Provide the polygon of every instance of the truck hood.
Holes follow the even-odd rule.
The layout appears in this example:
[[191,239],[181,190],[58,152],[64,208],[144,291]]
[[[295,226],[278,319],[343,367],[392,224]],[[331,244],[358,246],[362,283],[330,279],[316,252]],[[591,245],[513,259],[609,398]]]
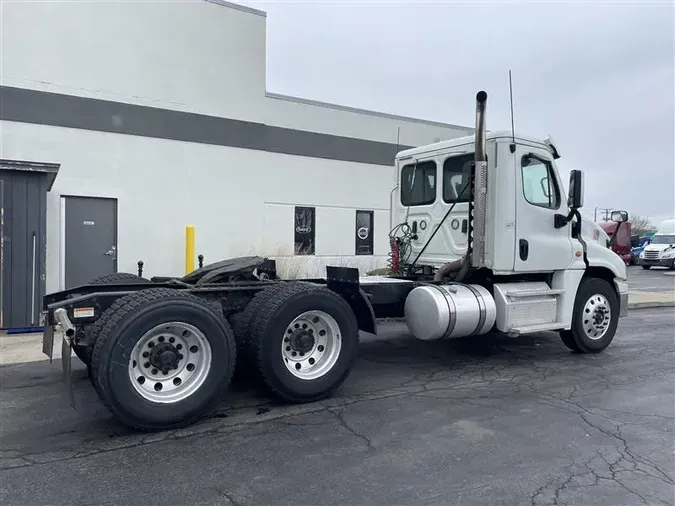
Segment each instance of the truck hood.
[[592,220],[584,219],[582,215],[581,224],[581,235],[583,240],[586,244],[586,252],[589,265],[595,267],[600,267],[608,269],[616,278],[624,280],[628,277],[625,263],[617,254],[608,247],[609,237],[599,225]]
[[651,251],[655,251],[659,252],[659,253],[664,251],[667,249],[675,247],[675,245],[673,244],[650,244],[644,248],[644,252]]
[[596,242],[606,248],[610,239],[609,235],[604,231],[600,225],[593,221],[585,218],[582,216],[581,236],[587,244],[590,241]]

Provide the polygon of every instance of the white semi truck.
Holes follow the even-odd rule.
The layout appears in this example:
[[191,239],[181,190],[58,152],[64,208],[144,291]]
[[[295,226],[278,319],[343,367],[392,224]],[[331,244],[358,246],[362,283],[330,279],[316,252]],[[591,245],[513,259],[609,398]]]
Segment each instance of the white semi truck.
[[[571,171],[567,197],[555,164],[560,155],[554,143],[508,133],[485,133],[486,92],[476,94],[476,135],[402,151],[396,157],[397,185],[391,194],[391,276],[360,277],[357,269],[327,266],[325,279],[278,280],[274,261],[257,257],[239,258],[208,265],[182,278],[146,278],[124,272],[93,280],[90,284],[46,295],[43,302],[45,321],[43,351],[52,358],[55,328],[63,330],[62,365],[73,403],[70,376],[72,351],[87,364],[91,383],[117,420],[139,430],[162,430],[191,424],[212,410],[228,387],[235,367],[255,374],[275,397],[293,404],[327,398],[346,380],[358,355],[359,331],[376,333],[378,317],[403,317],[413,337],[424,340],[467,338],[491,332],[515,335],[547,331],[557,331],[566,347],[580,353],[597,353],[605,349],[614,337],[620,317],[626,314],[628,293],[625,263],[600,240],[596,229],[582,224],[583,173]],[[614,221],[626,221],[626,212],[613,212]]]
[[655,266],[675,269],[675,217],[661,222],[658,227],[656,233],[649,239],[649,243],[645,246],[639,257],[639,261],[644,270]]

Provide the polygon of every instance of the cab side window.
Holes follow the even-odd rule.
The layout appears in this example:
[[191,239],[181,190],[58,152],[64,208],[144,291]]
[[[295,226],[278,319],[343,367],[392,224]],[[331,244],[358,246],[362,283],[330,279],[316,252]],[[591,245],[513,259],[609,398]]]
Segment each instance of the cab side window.
[[529,204],[550,209],[557,209],[560,204],[560,193],[558,185],[551,163],[533,155],[527,155],[522,158],[521,165],[522,184],[524,197]]
[[436,163],[433,161],[425,161],[419,163],[406,165],[401,172],[401,204],[404,206],[412,206],[429,205],[434,203],[436,199]]
[[464,154],[466,155],[454,156],[446,159],[443,165],[443,199],[445,203],[464,202],[469,202],[470,191],[468,186],[474,154]]

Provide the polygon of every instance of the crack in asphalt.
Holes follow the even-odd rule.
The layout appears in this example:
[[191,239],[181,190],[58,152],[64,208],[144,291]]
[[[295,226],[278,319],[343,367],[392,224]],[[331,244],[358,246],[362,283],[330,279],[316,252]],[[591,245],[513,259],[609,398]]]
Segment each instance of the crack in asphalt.
[[330,408],[325,409],[331,414],[338,420],[342,427],[346,429],[350,433],[357,438],[365,442],[366,448],[370,450],[374,448],[371,439],[359,432],[358,432],[350,425],[347,422],[344,418],[344,415],[342,411],[337,411]]

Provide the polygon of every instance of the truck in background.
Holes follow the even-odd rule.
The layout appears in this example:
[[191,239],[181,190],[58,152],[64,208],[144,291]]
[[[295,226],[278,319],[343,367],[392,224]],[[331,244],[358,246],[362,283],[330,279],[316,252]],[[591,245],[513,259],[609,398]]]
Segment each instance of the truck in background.
[[639,265],[640,261],[640,255],[644,249],[645,246],[648,245],[652,237],[656,232],[656,230],[652,230],[641,236],[633,235],[631,241],[633,247],[631,249],[631,260],[630,265]]
[[660,223],[655,234],[650,239],[639,256],[639,261],[644,270],[653,267],[665,267],[671,269],[675,269],[675,218],[671,218]]
[[610,242],[609,245],[610,249],[616,253],[624,262],[628,266],[631,262],[631,248],[633,245],[631,239],[631,226],[630,222],[618,223],[610,221],[601,223],[601,227],[609,237]]

